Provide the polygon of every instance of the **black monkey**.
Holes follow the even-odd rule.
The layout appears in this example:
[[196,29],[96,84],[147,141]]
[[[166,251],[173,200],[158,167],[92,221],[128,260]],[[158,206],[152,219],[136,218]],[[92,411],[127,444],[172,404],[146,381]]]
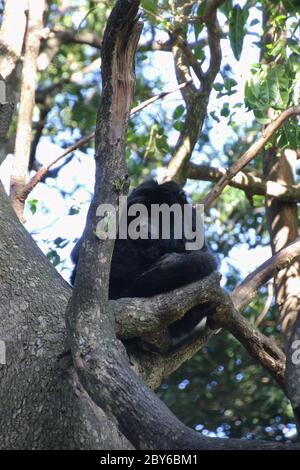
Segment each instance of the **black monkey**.
[[[184,231],[181,239],[174,239],[174,218],[171,211],[171,227],[169,240],[163,239],[159,230],[158,239],[116,239],[112,260],[109,291],[109,298],[114,299],[125,297],[148,297],[175,289],[203,278],[217,269],[217,262],[215,257],[208,248],[206,241],[201,249],[187,251],[185,244],[187,240]],[[181,206],[188,203],[185,193],[175,182],[167,182],[160,185],[152,179],[140,185],[132,191],[127,200],[127,210],[134,204],[143,204],[150,214],[151,204],[166,204],[170,206],[177,203]],[[212,306],[206,304],[194,307],[181,319],[170,325],[169,329],[172,340],[174,346],[180,344],[197,331],[203,325],[202,319],[208,317],[214,312]],[[70,283],[74,283],[80,240],[72,251],[72,256],[75,266]],[[193,216],[192,229],[195,230],[195,209],[193,209]],[[152,229],[150,217],[148,232]],[[134,218],[128,216],[128,224]]]

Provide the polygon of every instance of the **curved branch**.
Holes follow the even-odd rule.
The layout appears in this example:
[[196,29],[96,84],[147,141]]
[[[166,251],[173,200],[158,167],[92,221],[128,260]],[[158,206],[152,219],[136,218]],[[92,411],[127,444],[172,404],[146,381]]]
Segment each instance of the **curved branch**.
[[[289,202],[300,202],[300,185],[291,185],[287,186],[271,181],[264,182],[261,178],[249,172],[245,172],[239,171],[232,179],[228,181],[228,185],[243,190],[248,196],[261,195],[265,195]],[[226,170],[221,167],[211,167],[207,165],[200,165],[190,162],[187,168],[187,178],[205,181],[217,182],[226,175]]]
[[284,388],[285,355],[273,340],[267,337],[263,334],[252,324],[237,311],[229,295],[223,290],[219,294],[219,302],[217,306],[216,321],[217,325],[226,329],[242,344],[252,357],[260,363],[274,378],[281,387]]
[[237,310],[241,311],[256,295],[258,291],[267,281],[275,276],[280,270],[284,269],[292,264],[294,260],[300,257],[300,237],[278,252],[260,266],[252,273],[248,276],[245,279],[239,286],[234,289],[232,296],[232,300]]
[[166,293],[146,298],[124,298],[110,301],[115,316],[117,333],[118,337],[125,339],[144,336],[155,331],[168,326],[175,321],[183,317],[186,312],[196,305],[205,303],[214,298],[219,289],[220,274],[215,272],[210,275],[198,281]]
[[288,119],[299,114],[300,114],[300,106],[295,106],[284,111],[272,122],[265,128],[261,137],[226,171],[226,173],[215,186],[209,194],[204,198],[203,204],[208,208],[214,202],[234,176],[247,165],[250,161],[254,159],[263,148],[268,141],[274,134],[284,123]]

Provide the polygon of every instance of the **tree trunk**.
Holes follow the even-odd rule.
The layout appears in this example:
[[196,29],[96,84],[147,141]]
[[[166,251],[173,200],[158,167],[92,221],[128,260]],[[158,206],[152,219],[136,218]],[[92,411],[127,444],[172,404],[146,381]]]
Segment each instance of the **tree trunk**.
[[0,339],[6,347],[6,364],[0,366],[0,449],[127,449],[132,447],[119,432],[116,426],[90,398],[80,384],[71,364],[66,337],[64,314],[71,291],[69,286],[49,263],[30,236],[18,221],[1,186],[0,201]]

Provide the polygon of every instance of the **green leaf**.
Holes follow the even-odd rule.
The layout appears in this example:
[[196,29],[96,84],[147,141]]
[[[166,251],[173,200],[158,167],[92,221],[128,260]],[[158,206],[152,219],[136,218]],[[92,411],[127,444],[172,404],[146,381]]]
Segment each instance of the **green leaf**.
[[37,209],[38,200],[36,199],[31,199],[29,200],[28,201],[28,205],[29,209],[33,215],[36,213]]
[[269,103],[271,107],[281,110],[286,108],[288,106],[290,95],[289,78],[286,74],[286,70],[285,66],[279,64],[275,64],[277,65],[268,69],[267,74],[267,84],[269,91]]
[[242,8],[238,5],[235,5],[231,12],[229,20],[229,37],[232,50],[235,58],[239,60],[241,55],[245,33],[245,24],[247,20],[249,13],[248,8]]
[[229,104],[230,103],[224,103],[222,109],[220,113],[222,115],[220,116],[227,117],[230,115]]
[[269,44],[268,51],[268,55],[273,57],[275,58],[279,55],[284,55],[286,46],[286,40],[284,39],[280,39],[273,44]]
[[185,111],[185,107],[182,105],[178,105],[180,106],[177,106],[173,113],[173,118],[176,119],[180,118],[184,113]]
[[256,119],[259,123],[264,125],[270,123],[270,118],[267,116],[267,112],[264,112],[260,110],[256,109],[255,111],[254,109],[254,115]]
[[197,60],[203,61],[205,59],[205,55],[202,47],[198,46],[197,45],[194,49],[194,55]]
[[286,11],[289,13],[293,13],[300,12],[300,7],[299,0],[282,0],[282,2]]
[[278,135],[279,133],[278,145],[279,145],[281,149],[287,147],[290,149],[296,150],[299,148],[300,142],[300,130],[298,125],[296,121],[292,119],[291,119],[280,129]]
[[194,28],[195,40],[197,41],[199,36],[203,29],[204,25],[205,24],[201,21],[196,21],[194,24]]
[[296,39],[289,38],[288,40],[287,38],[287,43],[290,50],[298,55],[300,54],[300,46],[299,41],[295,40]]
[[223,89],[223,84],[221,83],[214,83],[213,85],[213,89],[217,91],[222,91]]
[[219,8],[222,13],[227,17],[225,18],[229,18],[233,7],[232,6],[232,0],[225,0],[225,2],[221,4],[221,6]]
[[141,6],[146,10],[150,11],[151,12],[155,12],[157,8],[157,0],[142,0],[141,2]]
[[202,17],[204,13],[206,8],[207,0],[205,0],[201,2],[197,10],[197,16]]
[[55,266],[57,266],[61,261],[60,257],[56,251],[52,249],[47,253],[47,257],[51,263]]
[[211,118],[217,122],[218,124],[220,121],[220,120],[218,116],[216,116],[216,112],[214,111],[210,112],[210,114]]
[[69,215],[77,215],[80,211],[79,207],[74,205],[69,209]]
[[231,91],[231,89],[237,85],[237,84],[236,80],[232,79],[233,78],[229,78],[227,79],[226,79],[224,83],[226,90]]
[[173,127],[178,131],[181,131],[183,127],[183,123],[180,121],[176,121],[173,123]]
[[280,110],[284,109],[291,104],[292,90],[291,69],[283,64],[271,64],[270,66],[262,65],[261,70],[256,72],[246,84],[245,89],[245,97],[246,105],[254,110],[259,110],[262,112],[269,108]]

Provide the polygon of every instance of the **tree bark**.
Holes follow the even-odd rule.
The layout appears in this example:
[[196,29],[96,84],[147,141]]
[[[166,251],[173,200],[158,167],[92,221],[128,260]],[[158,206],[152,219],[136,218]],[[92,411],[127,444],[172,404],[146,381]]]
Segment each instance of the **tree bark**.
[[[292,330],[293,325],[300,310],[300,256],[286,269],[281,271],[276,275],[274,280],[276,300],[280,315],[281,330],[284,337],[285,342],[287,342]],[[266,211],[268,228],[270,235],[271,244],[273,255],[280,250],[298,237],[298,224],[297,203],[280,201],[277,198],[266,197]],[[275,147],[266,153],[264,160],[264,175],[267,180],[275,181],[288,186],[294,184],[294,176],[297,157],[296,152],[287,149],[278,156]]]
[[25,201],[20,198],[19,194],[27,181],[29,165],[32,133],[32,119],[35,100],[35,94],[37,67],[37,62],[43,26],[43,16],[45,5],[45,0],[28,0],[28,16],[27,29],[25,39],[25,49],[22,72],[20,104],[19,108],[17,126],[12,174],[11,179],[11,198],[12,206],[21,222],[25,222],[23,217],[24,203]]
[[[6,137],[13,113],[14,105],[17,101],[19,93],[19,69],[18,65],[20,60],[26,27],[26,22],[27,0],[11,0],[5,2],[1,27],[0,34],[0,79],[5,80],[5,101],[0,103],[0,164],[5,159],[10,144]],[[19,26],[12,31],[11,24],[16,24]]]

